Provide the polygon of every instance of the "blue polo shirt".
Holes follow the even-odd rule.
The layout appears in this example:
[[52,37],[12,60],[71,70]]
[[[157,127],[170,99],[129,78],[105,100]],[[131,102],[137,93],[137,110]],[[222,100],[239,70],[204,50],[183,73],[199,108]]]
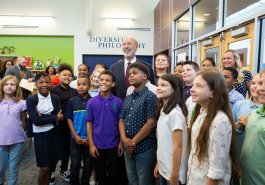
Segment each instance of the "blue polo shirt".
[[[76,133],[77,135],[84,139],[87,138],[86,127],[86,123],[85,119],[86,115],[86,106],[89,99],[91,98],[89,94],[88,97],[84,99],[82,96],[78,95],[73,97],[68,101],[65,115],[64,115],[66,119],[70,119],[73,121],[73,125]],[[71,133],[72,139],[73,137]]]
[[[138,92],[134,92],[130,95],[126,96],[123,106],[121,116],[120,118],[124,120],[125,122],[125,133],[127,138],[131,138],[132,139],[141,129],[147,121],[147,120],[151,118],[155,118],[156,115],[157,101],[156,95],[150,91],[147,87],[144,87],[143,89]],[[145,138],[140,142],[137,145],[135,151],[134,149],[134,154],[141,153],[146,151],[151,148],[156,146],[156,142],[155,129],[153,129],[153,131]]]
[[119,119],[122,107],[122,100],[119,98],[111,94],[108,98],[103,97],[101,94],[99,94],[88,101],[86,108],[87,111],[86,122],[91,122],[92,124],[92,133],[93,141],[95,145],[98,149],[105,149],[117,147],[119,145],[120,139],[118,126],[119,122]]

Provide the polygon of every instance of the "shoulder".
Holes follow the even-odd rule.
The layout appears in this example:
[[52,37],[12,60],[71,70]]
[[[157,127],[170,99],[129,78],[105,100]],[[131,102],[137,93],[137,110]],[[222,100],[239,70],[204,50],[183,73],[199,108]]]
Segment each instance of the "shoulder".
[[60,99],[58,95],[54,94],[51,93],[51,100],[54,101],[60,101]]
[[250,71],[246,70],[244,70],[241,72],[245,75],[243,76],[248,79],[252,79],[252,73],[251,75]]
[[36,102],[37,103],[38,102],[38,98],[37,94],[32,96],[31,96],[26,99],[26,103],[29,104],[27,103],[32,103]]
[[117,102],[118,104],[122,104],[122,102],[121,98],[117,97],[118,96],[113,96],[113,100]]
[[212,123],[212,127],[215,128],[219,128],[217,129],[224,128],[228,128],[228,126],[231,130],[231,126],[230,121],[227,115],[222,111],[218,111]]
[[123,61],[122,59],[114,63],[110,66],[111,69],[123,64],[124,64],[124,59]]
[[244,100],[246,99],[242,100],[239,100],[233,105],[233,110],[234,108],[234,107],[238,108],[242,108],[240,107],[244,106],[248,104],[248,100]]

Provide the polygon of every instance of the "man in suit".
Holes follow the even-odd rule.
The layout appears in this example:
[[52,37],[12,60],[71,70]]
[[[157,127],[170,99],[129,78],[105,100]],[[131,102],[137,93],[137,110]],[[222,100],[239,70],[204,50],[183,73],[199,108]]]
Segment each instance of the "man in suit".
[[137,40],[133,37],[132,36],[128,36],[123,39],[122,48],[124,56],[124,59],[118,61],[110,66],[110,69],[114,74],[116,78],[116,85],[114,90],[114,94],[124,100],[124,99],[126,95],[127,88],[130,86],[127,81],[128,77],[128,73],[127,68],[130,64],[137,62],[141,62],[148,66],[149,72],[149,80],[153,85],[154,83],[154,75],[153,70],[151,65],[143,61],[137,59],[135,55],[136,52],[138,48],[138,44]]
[[[5,76],[10,75],[11,75],[15,76],[18,80],[20,83],[21,79],[26,79],[30,82],[32,82],[33,78],[34,78],[34,74],[27,68],[26,67],[27,62],[27,58],[24,56],[17,58],[17,64],[6,70],[5,75]],[[23,99],[25,99],[29,96],[30,92],[30,91],[27,90],[22,88],[23,95]]]

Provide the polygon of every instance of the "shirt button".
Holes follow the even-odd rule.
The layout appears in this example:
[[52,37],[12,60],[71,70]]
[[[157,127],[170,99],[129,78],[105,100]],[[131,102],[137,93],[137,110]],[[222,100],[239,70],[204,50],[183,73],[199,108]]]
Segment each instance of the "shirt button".
[[131,116],[130,114],[129,117]]
[[130,123],[127,123],[127,125],[130,125]]

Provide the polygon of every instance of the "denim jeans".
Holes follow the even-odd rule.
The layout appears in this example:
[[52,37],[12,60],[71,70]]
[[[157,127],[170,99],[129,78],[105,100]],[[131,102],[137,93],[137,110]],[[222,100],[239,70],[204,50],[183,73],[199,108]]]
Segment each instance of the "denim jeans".
[[18,174],[19,169],[18,168],[19,163],[22,156],[23,149],[24,145],[24,142],[5,146],[0,146],[0,184],[3,184],[5,181],[5,171],[7,168],[8,165],[9,167],[9,174],[8,185],[15,185],[17,184]]
[[83,160],[84,165],[83,167],[81,181],[81,185],[89,185],[89,180],[91,176],[91,159],[89,150],[89,146],[85,145],[77,145],[74,139],[71,139],[70,148],[71,165],[70,166],[70,179],[71,185],[80,185],[79,177],[79,173],[81,165],[81,161]]
[[155,160],[156,148],[154,147],[142,153],[137,154],[130,157],[128,155],[126,152],[124,153],[125,157],[125,161],[127,174],[129,182],[130,185],[152,185],[152,181],[154,165]]

